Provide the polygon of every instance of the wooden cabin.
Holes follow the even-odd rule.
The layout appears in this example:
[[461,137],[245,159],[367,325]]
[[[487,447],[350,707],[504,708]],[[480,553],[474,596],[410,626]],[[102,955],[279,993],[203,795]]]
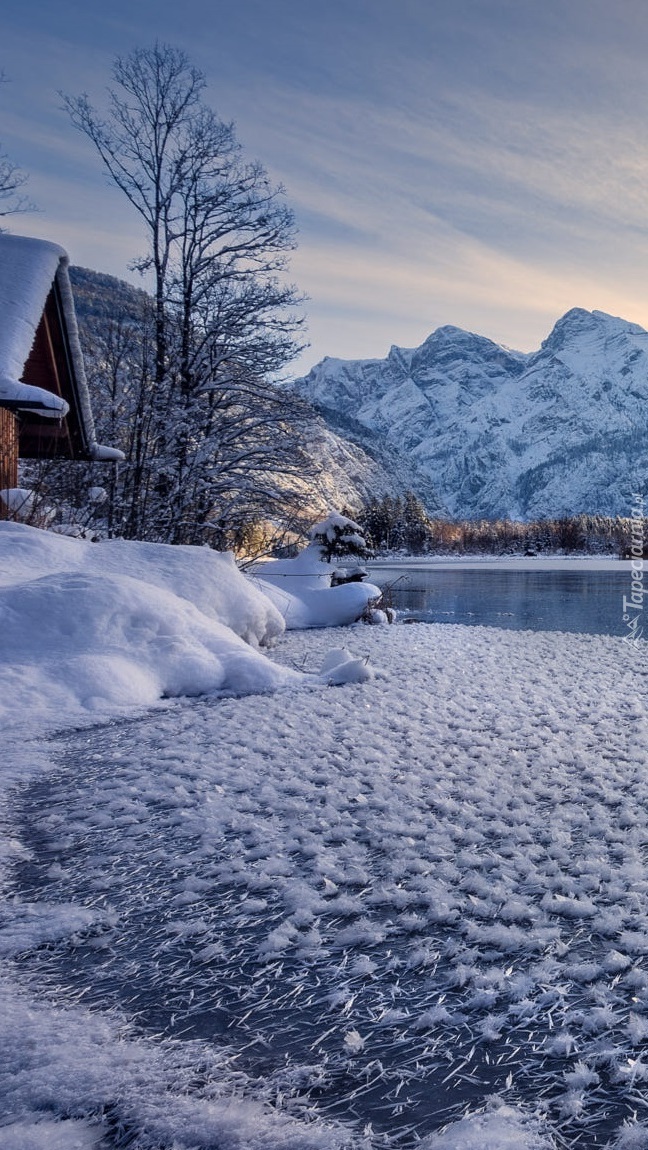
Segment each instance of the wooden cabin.
[[97,443],[68,269],[68,256],[61,247],[46,241],[0,233],[0,506],[2,491],[18,487],[18,458],[117,461],[125,458],[120,451]]

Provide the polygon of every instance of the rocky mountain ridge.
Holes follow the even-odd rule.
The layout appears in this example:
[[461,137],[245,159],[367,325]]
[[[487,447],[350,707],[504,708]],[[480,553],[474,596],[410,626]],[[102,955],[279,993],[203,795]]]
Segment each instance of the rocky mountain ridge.
[[439,327],[418,349],[392,348],[385,359],[354,361],[326,358],[294,385],[317,409],[331,428],[369,449],[372,442],[383,446],[425,477],[450,515],[460,518],[545,518],[579,514],[628,515],[633,492],[644,490],[648,476],[648,333],[638,325],[600,312],[574,308],[559,320],[536,353],[520,353],[453,326]]

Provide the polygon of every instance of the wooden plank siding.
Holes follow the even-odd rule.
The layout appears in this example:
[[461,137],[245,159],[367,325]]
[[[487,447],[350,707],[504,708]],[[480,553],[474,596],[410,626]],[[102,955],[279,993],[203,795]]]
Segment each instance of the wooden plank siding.
[[[18,487],[18,422],[16,416],[6,409],[0,407],[0,490]],[[6,518],[6,510],[0,498],[0,518]]]
[[84,457],[86,447],[81,434],[82,416],[78,409],[77,389],[74,384],[73,366],[62,317],[62,306],[55,283],[48,296],[42,317],[37,328],[33,345],[22,375],[22,382],[50,391],[66,400],[70,406],[70,414],[63,420],[42,417],[34,413],[23,413],[20,420],[20,456],[26,458],[58,458],[71,459]]

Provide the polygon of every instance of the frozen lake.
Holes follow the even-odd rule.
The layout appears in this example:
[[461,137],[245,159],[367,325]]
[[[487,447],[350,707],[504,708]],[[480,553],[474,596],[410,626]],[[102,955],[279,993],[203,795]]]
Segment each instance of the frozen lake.
[[577,567],[532,567],[528,562],[500,564],[405,564],[371,563],[370,580],[383,588],[388,588],[394,608],[405,612],[417,621],[489,626],[514,630],[557,631],[586,634],[624,635],[627,629],[623,621],[623,597],[630,594],[629,564],[610,561],[605,567],[581,565]]
[[[5,1105],[9,1114],[88,1118],[106,1150],[243,1150],[417,1150],[434,1150],[438,1128],[489,1106],[493,1096],[543,1127],[543,1138],[503,1143],[524,1150],[622,1150],[648,1145],[645,1047],[648,1036],[648,731],[643,656],[611,637],[434,626],[352,628],[344,638],[382,673],[354,689],[323,687],[240,698],[178,700],[137,719],[63,733],[52,745],[52,769],[16,791],[5,813],[15,856],[8,873],[1,943],[20,989],[6,1010]],[[287,634],[275,657],[290,665],[318,666],[331,643],[330,631]]]

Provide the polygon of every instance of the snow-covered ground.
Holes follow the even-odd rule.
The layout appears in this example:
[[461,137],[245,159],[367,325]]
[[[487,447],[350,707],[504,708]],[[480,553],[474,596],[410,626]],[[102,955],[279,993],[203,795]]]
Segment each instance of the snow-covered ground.
[[[46,639],[21,677],[4,638],[3,879],[0,930],[3,996],[0,1054],[0,1147],[4,1150],[69,1150],[73,1147],[194,1150],[392,1150],[548,1150],[552,1147],[648,1148],[648,747],[646,646],[617,638],[427,625],[292,631],[269,654],[244,649],[271,667],[263,679],[230,688],[215,676],[212,696],[185,699],[165,688],[167,646],[200,640],[220,660],[220,635],[154,595],[155,625],[135,637],[164,699],[120,699],[91,709],[69,646],[61,664],[61,695],[47,695],[55,676],[34,679],[39,659],[52,650],[52,617],[65,643],[64,616],[40,590],[33,594]],[[102,630],[110,659],[124,640],[126,610],[144,612],[130,582],[144,576],[103,565],[106,579],[119,578],[125,605]],[[335,686],[319,671],[339,639],[374,678]],[[145,576],[167,597],[183,590],[159,556]],[[85,555],[70,591],[69,629],[76,636],[75,585],[82,606],[90,559]],[[270,626],[275,616],[251,592],[250,612]],[[181,633],[160,630],[170,610]]]

